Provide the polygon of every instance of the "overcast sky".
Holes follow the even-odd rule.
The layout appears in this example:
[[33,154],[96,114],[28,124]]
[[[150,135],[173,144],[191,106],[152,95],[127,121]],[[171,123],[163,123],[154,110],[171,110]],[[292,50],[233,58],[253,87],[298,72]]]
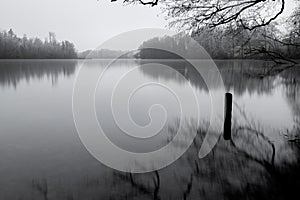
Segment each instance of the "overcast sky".
[[[103,42],[113,36],[129,30],[141,28],[163,28],[168,24],[158,7],[152,7],[137,5],[123,6],[122,0],[112,3],[108,0],[19,0],[0,0],[0,29],[5,30],[12,28],[20,37],[24,34],[30,37],[38,37],[43,39],[48,36],[48,31],[55,32],[58,40],[68,40],[74,43],[79,51],[96,48]],[[292,0],[288,0],[284,16],[287,15],[295,5]]]
[[159,8],[138,5],[122,6],[122,1],[111,3],[110,0],[22,0],[0,0],[0,29],[5,30],[12,28],[17,35],[21,36],[25,34],[30,37],[38,37],[43,39],[48,36],[48,31],[55,32],[58,40],[68,40],[74,43],[79,51],[96,48],[103,42],[113,36],[121,33],[125,31],[141,28],[150,28],[148,27],[164,28],[167,23],[164,19]]

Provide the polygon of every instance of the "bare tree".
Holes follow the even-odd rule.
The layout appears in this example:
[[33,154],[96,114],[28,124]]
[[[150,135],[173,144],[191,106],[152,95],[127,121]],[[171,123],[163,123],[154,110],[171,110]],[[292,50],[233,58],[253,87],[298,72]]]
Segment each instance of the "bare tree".
[[[160,3],[162,4],[169,17],[172,18],[174,23],[189,29],[197,29],[204,26],[215,27],[222,25],[235,24],[241,24],[245,29],[252,30],[256,28],[268,25],[282,14],[285,8],[285,0],[209,0],[211,1],[203,0],[179,0],[175,1],[171,0],[124,0],[124,3],[138,3],[144,5],[149,5],[154,6]],[[264,16],[258,20],[257,16]]]
[[[279,46],[286,51],[292,52],[300,46],[299,40],[300,36],[300,7],[295,9],[294,13],[288,18],[290,31],[287,35],[282,33],[276,36],[273,32],[275,23],[282,14],[286,7],[286,0],[200,0],[124,0],[124,4],[138,4],[154,6],[159,4],[167,15],[167,17],[170,21],[170,26],[181,29],[179,31],[187,31],[192,34],[201,32],[208,29],[215,29],[216,27],[220,27],[225,30],[231,30],[232,34],[236,34],[237,31],[241,33],[244,44],[238,47],[241,57],[260,54],[274,61],[278,64],[287,63],[297,64],[297,62],[289,58],[297,53],[292,54],[275,51],[275,47]],[[262,36],[264,40],[263,45],[251,47],[252,37],[258,34]],[[232,41],[233,47],[232,49],[233,55],[235,54],[234,39]]]

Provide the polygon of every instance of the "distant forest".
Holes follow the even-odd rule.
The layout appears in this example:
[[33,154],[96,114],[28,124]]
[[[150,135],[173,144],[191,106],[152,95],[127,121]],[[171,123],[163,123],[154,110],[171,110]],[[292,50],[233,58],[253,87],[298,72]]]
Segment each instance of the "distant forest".
[[[242,29],[237,30],[220,28],[216,28],[212,30],[203,30],[193,33],[192,38],[200,44],[208,53],[213,59],[267,59],[272,58],[275,56],[281,56],[287,59],[300,59],[300,45],[285,45],[291,43],[298,43],[298,41],[290,35],[287,35],[283,42],[267,36],[266,31],[270,35],[279,31],[275,26],[270,25],[268,28],[266,27],[256,30],[256,32],[252,32]],[[163,47],[171,51],[181,52],[187,58],[197,58],[201,59],[201,53],[197,47],[192,43],[190,37],[183,34],[178,34],[174,36],[156,37],[143,42],[143,43],[139,48],[139,53],[135,56],[142,59],[169,59],[180,58],[177,56],[168,52],[155,49],[154,47],[158,48]],[[154,48],[150,49],[147,49],[149,46]]]
[[56,40],[55,33],[49,32],[49,38],[47,38],[43,41],[38,38],[28,38],[25,34],[22,38],[17,36],[11,28],[9,31],[4,31],[0,32],[0,59],[70,59],[77,58],[77,55],[74,44],[68,41],[59,42]]
[[83,59],[87,58],[88,59],[92,58],[93,59],[102,59],[119,58],[134,58],[133,53],[132,53],[128,51],[115,50],[105,49],[100,49],[98,50],[89,50],[78,53],[78,58]]
[[[0,59],[74,59],[78,58],[83,59],[88,58],[103,59],[118,58],[161,59],[175,59],[180,57],[169,52],[179,52],[186,58],[195,59],[201,59],[203,54],[190,40],[191,37],[200,44],[213,59],[257,59],[286,60],[290,61],[290,59],[296,60],[300,59],[300,37],[295,32],[295,30],[300,30],[300,26],[292,24],[290,29],[284,33],[277,28],[278,24],[274,23],[263,27],[256,28],[255,31],[246,30],[242,26],[234,28],[230,26],[224,27],[216,27],[213,29],[201,29],[194,31],[190,37],[184,34],[179,34],[172,36],[156,37],[143,42],[139,47],[137,51],[126,51],[105,49],[93,50],[89,50],[77,53],[74,44],[68,41],[57,42],[55,33],[50,32],[49,37],[43,40],[36,38],[29,38],[25,35],[19,38],[12,30],[0,32]],[[161,47],[170,51],[168,52],[155,49]],[[149,50],[149,46],[154,48]],[[280,40],[276,38],[280,36]]]

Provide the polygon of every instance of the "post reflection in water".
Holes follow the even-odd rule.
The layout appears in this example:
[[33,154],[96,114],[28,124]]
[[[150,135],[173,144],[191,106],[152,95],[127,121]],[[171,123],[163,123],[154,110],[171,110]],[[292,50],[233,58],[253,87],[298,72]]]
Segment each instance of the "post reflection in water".
[[[221,199],[244,198],[246,194],[250,199],[291,197],[296,191],[299,175],[300,85],[300,69],[291,68],[278,73],[270,73],[269,63],[258,61],[216,61],[227,90],[234,94],[232,141],[225,141],[221,138],[216,146],[208,156],[200,160],[197,155],[206,130],[211,108],[209,93],[203,80],[187,62],[175,60],[165,60],[155,61],[175,69],[173,70],[160,70],[144,67],[135,72],[136,79],[159,80],[173,85],[184,93],[188,82],[192,85],[200,102],[201,126],[195,127],[192,120],[193,111],[185,123],[186,137],[193,131],[197,131],[197,136],[189,150],[178,160],[170,166],[156,172],[139,175],[120,173],[106,167],[94,159],[86,150],[81,143],[75,128],[72,115],[72,90],[76,72],[82,61],[38,60],[40,61],[25,60],[27,61],[0,61],[0,177],[0,199],[62,199],[172,199]],[[147,145],[141,145],[139,150],[144,151],[166,143],[172,138],[172,134],[178,125],[177,120],[178,110],[171,109],[171,120],[163,132],[165,136]],[[148,62],[144,60],[118,60],[108,72],[111,77]],[[110,60],[86,60],[88,73],[93,74],[96,68],[104,68]],[[132,148],[122,137],[115,137],[121,134],[114,132],[110,121],[104,121],[115,143]],[[132,108],[132,115],[143,123],[145,118],[144,105],[140,103]],[[147,98],[160,93],[160,88],[152,88],[144,91],[138,98],[147,105]],[[105,108],[98,105],[96,114],[105,116]],[[213,71],[209,71],[209,79],[213,80],[217,74]],[[177,106],[168,99],[163,99],[170,107]],[[107,78],[107,89],[111,85]],[[219,92],[217,87],[211,92]],[[102,97],[100,92],[96,98]],[[165,98],[162,94],[158,98]],[[182,75],[185,79],[177,77]],[[176,145],[180,148],[180,143]]]

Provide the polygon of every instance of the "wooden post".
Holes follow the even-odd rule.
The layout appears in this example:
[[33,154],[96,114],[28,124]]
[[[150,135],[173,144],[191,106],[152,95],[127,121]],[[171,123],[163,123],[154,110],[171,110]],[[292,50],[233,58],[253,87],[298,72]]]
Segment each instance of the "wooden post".
[[225,113],[223,136],[224,140],[230,140],[231,138],[231,126],[232,110],[232,94],[230,93],[226,93],[225,96]]

